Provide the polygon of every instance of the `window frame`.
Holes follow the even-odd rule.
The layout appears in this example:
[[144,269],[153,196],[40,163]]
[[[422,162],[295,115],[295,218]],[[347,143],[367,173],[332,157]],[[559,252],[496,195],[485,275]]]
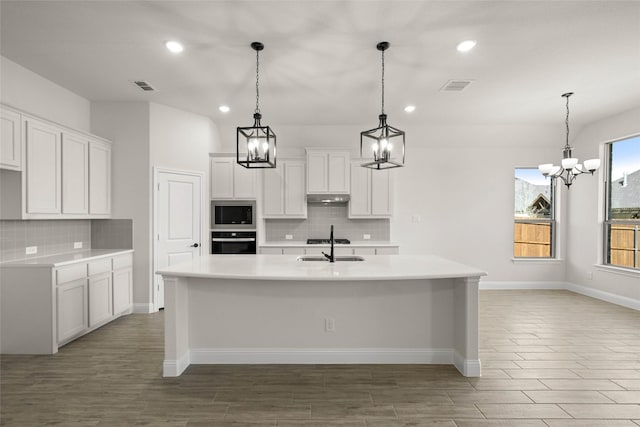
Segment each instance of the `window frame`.
[[[604,142],[603,152],[605,161],[603,174],[604,194],[602,230],[602,258],[601,262],[604,267],[619,269],[633,273],[640,273],[640,220],[612,219],[610,217],[611,213],[612,195],[611,186],[613,182],[611,178],[613,154],[613,147],[615,143],[631,139],[640,137],[640,134],[634,134]],[[631,225],[636,225],[634,248],[634,263],[635,267],[632,267],[611,263],[610,232],[611,226],[616,224]]]
[[[558,233],[557,228],[558,223],[557,218],[557,204],[558,200],[556,190],[556,180],[552,178],[544,178],[550,180],[549,186],[550,190],[550,218],[516,219],[514,211],[513,224],[512,255],[514,262],[529,261],[543,261],[558,260],[557,255],[557,237]],[[550,249],[549,256],[515,256],[515,249],[516,241],[515,236],[515,225],[518,223],[530,224],[541,223],[548,223],[550,231],[549,242]],[[525,169],[538,170],[538,167],[514,167],[514,179],[516,170]],[[514,189],[514,202],[511,208],[515,208],[515,200],[516,194]]]

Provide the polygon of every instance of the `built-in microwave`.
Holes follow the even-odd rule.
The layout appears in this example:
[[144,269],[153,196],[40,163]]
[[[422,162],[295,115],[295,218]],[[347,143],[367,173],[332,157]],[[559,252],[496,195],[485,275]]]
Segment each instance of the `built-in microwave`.
[[211,201],[211,229],[232,230],[255,229],[256,225],[255,214],[256,216],[255,202],[251,201]]

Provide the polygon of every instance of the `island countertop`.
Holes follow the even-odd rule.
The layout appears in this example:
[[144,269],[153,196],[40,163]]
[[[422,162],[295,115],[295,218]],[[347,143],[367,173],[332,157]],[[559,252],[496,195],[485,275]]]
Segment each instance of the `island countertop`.
[[339,261],[332,263],[325,261],[298,261],[296,255],[204,255],[156,272],[167,277],[214,278],[268,280],[319,280],[323,281],[384,280],[403,280],[477,277],[487,275],[483,270],[433,255],[379,255],[363,256],[364,261]]

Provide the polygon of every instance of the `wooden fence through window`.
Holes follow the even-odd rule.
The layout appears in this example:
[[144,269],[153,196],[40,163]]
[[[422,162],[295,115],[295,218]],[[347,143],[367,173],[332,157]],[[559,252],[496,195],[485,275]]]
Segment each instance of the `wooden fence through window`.
[[531,222],[516,222],[514,224],[514,257],[551,257],[551,222],[546,222],[533,223]]
[[638,261],[638,236],[640,224],[610,224],[609,243],[609,263],[612,265],[635,268],[639,268]]

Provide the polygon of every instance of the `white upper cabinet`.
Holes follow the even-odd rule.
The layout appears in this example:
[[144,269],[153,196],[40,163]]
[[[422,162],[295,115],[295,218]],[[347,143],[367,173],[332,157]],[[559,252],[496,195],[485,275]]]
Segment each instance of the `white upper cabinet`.
[[88,214],[89,208],[89,143],[87,139],[81,135],[65,132],[63,132],[62,137],[62,214]]
[[111,210],[111,144],[95,140],[89,140],[89,212],[92,217],[99,217],[110,216]]
[[22,167],[22,134],[21,115],[14,111],[0,106],[0,168],[20,171]]
[[235,157],[212,157],[210,160],[210,174],[211,178],[210,189],[212,199],[256,199],[257,173],[255,170],[245,168],[237,164]]
[[[57,219],[80,218],[109,218],[111,209],[111,144],[106,140],[22,113],[15,112],[2,106],[2,159],[17,150],[21,155],[15,163],[21,166],[16,168],[8,168],[3,163],[0,184],[2,195],[2,204],[0,204],[0,219]],[[21,141],[23,146],[15,149],[5,146],[5,138]]]
[[26,122],[26,214],[61,214],[61,129],[37,120],[28,118]]
[[262,199],[262,214],[264,218],[307,218],[307,213],[305,175],[305,162],[301,160],[285,160],[278,162],[278,167],[271,169],[263,169],[263,175],[262,182],[263,186]]
[[350,189],[349,178],[349,161],[350,155],[348,151],[342,151],[319,149],[307,149],[307,194],[349,194]]
[[388,218],[392,216],[393,206],[393,178],[390,170],[374,170],[360,166],[361,161],[353,161],[351,164],[351,192],[349,204],[349,218]]

